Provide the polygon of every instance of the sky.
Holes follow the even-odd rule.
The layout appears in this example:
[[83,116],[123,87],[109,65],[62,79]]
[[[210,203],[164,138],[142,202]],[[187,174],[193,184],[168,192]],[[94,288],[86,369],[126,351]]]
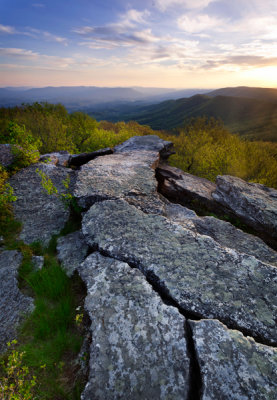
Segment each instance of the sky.
[[29,86],[33,87],[54,86],[96,86],[123,87],[136,86],[173,88],[214,88],[245,85],[277,88],[277,0],[91,0],[0,0],[0,86]]

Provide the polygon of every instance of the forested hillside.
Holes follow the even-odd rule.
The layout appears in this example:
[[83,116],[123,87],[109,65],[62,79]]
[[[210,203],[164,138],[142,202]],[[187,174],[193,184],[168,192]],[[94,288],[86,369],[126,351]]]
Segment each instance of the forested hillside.
[[[120,118],[127,120],[134,119],[140,123],[149,125],[154,129],[164,129],[171,130],[184,124],[189,118],[202,116],[218,118],[221,119],[228,130],[233,133],[238,133],[248,139],[254,140],[277,141],[277,102],[271,101],[258,100],[253,98],[222,96],[211,97],[207,95],[196,95],[192,97],[166,101],[159,104],[133,109],[126,109],[126,114],[123,109],[118,108],[111,116],[112,121]],[[107,117],[107,113],[94,110],[97,112],[89,111],[90,115],[98,116],[103,118]]]
[[[86,114],[79,112],[69,114],[62,105],[42,104],[37,103],[18,107],[0,109],[0,143],[13,143],[29,150],[26,159],[27,163],[34,158],[34,151],[36,147],[41,154],[62,150],[66,150],[71,153],[88,152],[107,147],[112,147],[135,135],[141,135],[156,134],[174,143],[176,154],[170,158],[171,164],[193,174],[207,178],[214,181],[218,174],[228,174],[240,177],[246,180],[261,183],[271,187],[277,187],[277,144],[270,142],[253,142],[242,140],[239,136],[231,134],[220,122],[212,118],[198,118],[191,120],[185,125],[171,134],[160,131],[153,131],[149,126],[141,125],[134,121],[113,123],[105,121],[98,122]],[[197,95],[194,99],[196,104],[199,98]]]

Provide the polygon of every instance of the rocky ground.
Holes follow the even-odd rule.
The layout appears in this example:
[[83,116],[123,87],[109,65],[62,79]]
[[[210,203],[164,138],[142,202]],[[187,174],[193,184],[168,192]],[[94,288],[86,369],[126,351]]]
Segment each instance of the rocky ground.
[[[226,222],[213,217],[199,217],[190,209],[195,201],[210,210],[224,212],[241,218],[248,226],[275,242],[277,229],[277,191],[260,185],[247,183],[237,178],[226,176],[218,177],[216,185],[165,165],[165,161],[172,151],[170,143],[153,136],[134,137],[114,149],[104,149],[102,153],[71,156],[63,152],[47,156],[48,164],[40,163],[26,168],[15,175],[10,182],[18,199],[14,206],[15,215],[23,224],[21,237],[27,244],[37,239],[47,244],[51,237],[62,229],[69,215],[59,198],[43,193],[36,170],[41,169],[50,177],[61,192],[66,190],[61,182],[69,175],[71,181],[70,190],[83,209],[81,230],[59,239],[57,249],[59,259],[70,277],[76,269],[87,287],[85,307],[90,319],[90,331],[91,337],[88,381],[81,398],[85,400],[130,399],[276,399],[277,391],[277,267],[277,253],[257,236],[245,232]],[[0,273],[6,277],[0,293],[10,290],[16,299],[9,304],[11,317],[4,324],[5,335],[1,341],[1,346],[15,335],[14,326],[20,322],[23,310],[32,309],[32,300],[23,296],[17,288],[15,278],[21,255],[11,251],[1,251],[0,256]],[[0,309],[3,318],[6,300],[4,295]]]

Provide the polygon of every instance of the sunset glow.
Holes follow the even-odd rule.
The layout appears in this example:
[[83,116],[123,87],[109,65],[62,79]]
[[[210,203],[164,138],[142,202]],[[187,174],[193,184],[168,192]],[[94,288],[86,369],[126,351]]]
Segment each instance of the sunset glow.
[[142,86],[184,88],[212,88],[241,85],[271,87],[277,87],[277,2],[273,0],[218,0],[165,0],[141,1],[105,0],[101,1],[83,0],[42,0],[37,2],[25,0],[2,0],[0,4],[0,86],[57,86],[68,85],[123,86]]

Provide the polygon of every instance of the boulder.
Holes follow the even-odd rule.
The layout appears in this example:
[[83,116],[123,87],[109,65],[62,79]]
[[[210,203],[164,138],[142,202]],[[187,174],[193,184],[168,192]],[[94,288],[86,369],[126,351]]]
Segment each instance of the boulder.
[[264,263],[252,256],[221,246],[211,238],[194,232],[159,215],[146,214],[122,200],[111,200],[94,204],[84,216],[82,230],[88,244],[99,249],[109,256],[136,266],[163,292],[178,304],[181,309],[203,318],[217,318],[230,327],[235,327],[266,343],[277,343],[277,333],[275,324],[277,308],[277,271],[276,267]]
[[243,336],[241,332],[234,330],[230,330],[217,320],[202,320],[200,321],[189,321],[192,328],[194,344],[202,378],[202,395],[201,399],[206,400],[222,399],[235,400],[272,400],[276,399],[277,389],[277,349],[256,343],[252,338]]
[[176,308],[164,305],[161,299],[147,282],[139,270],[130,268],[126,263],[102,256],[98,253],[93,253],[82,264],[79,270],[81,276],[87,287],[87,296],[85,302],[85,307],[91,319],[90,329],[92,337],[90,348],[90,369],[88,382],[81,397],[82,400],[141,399],[151,399],[155,400],[166,399],[188,399],[190,362],[187,352],[187,345],[184,324],[185,320]]
[[145,136],[134,136],[129,139],[123,143],[115,147],[114,150],[115,153],[121,153],[137,151],[143,151],[141,150],[159,153],[161,159],[167,159],[170,155],[175,153],[173,150],[173,143],[162,139],[155,135],[147,135]]
[[89,248],[84,239],[83,235],[81,231],[76,231],[65,236],[58,238],[57,243],[57,254],[58,258],[62,265],[66,273],[69,277],[72,276],[77,267],[83,262],[86,257],[88,253]]
[[123,153],[117,153],[110,155],[97,158],[82,166],[80,171],[77,172],[77,178],[74,191],[74,195],[78,200],[79,206],[87,208],[96,202],[109,199],[124,199],[130,203],[147,212],[158,213],[162,213],[164,205],[157,192],[157,182],[155,178],[155,169],[159,161],[159,153],[153,151],[142,150]]
[[17,280],[18,270],[22,260],[22,256],[20,252],[12,250],[14,251],[4,251],[0,253],[0,353],[3,353],[6,349],[7,342],[15,339],[17,333],[16,330],[19,324],[23,320],[25,315],[33,310],[33,300],[30,298],[22,294],[18,288],[18,284]]
[[277,191],[260,184],[250,183],[243,181],[242,179],[225,175],[227,176],[218,176],[216,182],[216,189],[213,193],[212,196],[217,202],[230,210],[247,224],[256,230],[264,233],[268,236],[273,237],[276,241],[277,237]]
[[5,167],[7,167],[12,164],[14,160],[14,156],[12,152],[12,145],[10,144],[0,144],[0,164],[1,164]]
[[215,184],[206,179],[195,176],[185,172],[177,168],[162,164],[157,169],[156,175],[159,182],[159,190],[165,197],[174,202],[196,209],[203,208],[208,210],[212,210],[216,209],[215,202],[212,197],[212,193],[216,188]]
[[67,167],[69,164],[69,160],[71,157],[70,153],[69,153],[66,151],[58,151],[60,152],[56,152],[45,154],[40,156],[39,160],[40,162],[44,162],[51,163],[55,165],[59,165]]
[[69,162],[69,166],[72,167],[79,167],[100,156],[108,155],[113,153],[113,150],[110,148],[105,148],[93,152],[77,154],[71,155]]
[[69,176],[73,182],[75,172],[64,167],[57,167],[52,164],[37,163],[21,170],[10,179],[9,182],[13,188],[17,200],[13,203],[13,207],[15,216],[22,224],[22,230],[19,237],[26,243],[29,244],[35,241],[39,241],[45,246],[48,244],[53,234],[58,234],[65,224],[69,216],[69,211],[61,200],[55,195],[48,195],[41,185],[41,178],[36,171],[38,169],[44,172],[50,178],[60,194],[68,192],[62,182]]

